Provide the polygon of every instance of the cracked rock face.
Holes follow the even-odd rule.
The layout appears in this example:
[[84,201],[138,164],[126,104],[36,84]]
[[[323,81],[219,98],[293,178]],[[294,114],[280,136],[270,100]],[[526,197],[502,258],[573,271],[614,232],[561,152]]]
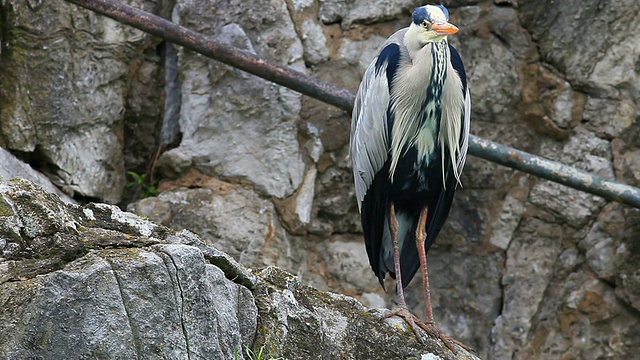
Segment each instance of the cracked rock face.
[[[302,284],[297,278],[274,267],[254,274],[225,254],[204,244],[196,235],[187,231],[176,232],[106,204],[69,205],[30,182],[16,179],[8,182],[0,181],[0,303],[0,357],[12,359],[121,358],[171,358],[243,359],[245,346],[272,356],[290,359],[327,358],[356,359],[429,356],[441,359],[456,359],[443,343],[429,338],[421,345],[401,319],[380,320],[381,311],[367,309],[353,298],[320,291]],[[475,356],[457,348],[457,359],[476,360]]]
[[[192,160],[195,168],[206,174],[250,180],[262,193],[282,198],[291,195],[303,181],[304,167],[297,138],[295,121],[300,109],[300,94],[230,67],[187,51],[181,50],[178,55],[178,65],[181,71],[182,95],[180,126],[183,135],[179,150],[188,155]],[[295,32],[284,2],[267,1],[247,2],[233,1],[225,3],[192,0],[177,2],[174,21],[188,27],[197,29],[203,24],[209,24],[203,32],[242,49],[302,70],[302,45]],[[214,16],[219,14],[227,14],[230,16]]]
[[[148,150],[155,150],[159,117],[166,116],[161,143],[177,145],[157,160],[162,176],[161,193],[129,207],[161,226],[104,205],[62,206],[48,197],[29,200],[28,193],[41,193],[20,184],[26,202],[0,199],[0,282],[11,291],[0,304],[15,304],[22,291],[33,297],[33,306],[63,306],[46,302],[40,284],[63,280],[81,290],[103,285],[73,272],[84,266],[116,289],[102,290],[122,303],[114,319],[128,319],[144,301],[154,300],[128,288],[156,271],[173,293],[156,291],[156,298],[184,304],[175,289],[181,264],[193,266],[202,285],[194,292],[218,289],[218,269],[249,290],[265,279],[268,296],[293,313],[290,320],[281,311],[270,324],[281,332],[262,336],[277,340],[286,326],[302,330],[286,339],[287,344],[305,343],[315,352],[257,342],[281,354],[337,354],[315,341],[321,338],[360,352],[350,335],[323,328],[313,333],[305,324],[342,328],[362,323],[305,297],[313,293],[269,270],[259,276],[240,269],[233,259],[253,267],[280,266],[316,288],[352,295],[371,306],[390,307],[395,303],[390,283],[386,293],[377,283],[365,256],[348,155],[350,114],[182,49],[165,57],[153,39],[131,28],[61,1],[7,1],[2,3],[3,36],[0,57],[0,145],[14,155],[0,158],[5,179],[18,174],[39,177],[15,162],[20,159],[46,174],[69,195],[117,203],[124,185],[124,164],[146,164]],[[435,319],[445,331],[477,349],[481,357],[503,359],[558,358],[632,358],[640,352],[640,340],[639,211],[473,157],[469,157],[450,216],[429,256]],[[450,40],[465,61],[473,102],[471,133],[640,187],[640,60],[640,1],[567,0],[563,1],[447,0],[452,22],[461,28]],[[353,91],[383,40],[407,23],[415,0],[369,1],[360,0],[158,1],[131,0],[127,3],[156,13],[195,30]],[[145,325],[123,324],[120,348],[136,351],[157,336],[181,340],[180,349],[188,347],[184,334],[159,334]],[[417,277],[406,292],[412,310],[422,316],[421,285]],[[175,324],[188,309],[171,304],[163,324]],[[44,348],[51,345],[32,331],[20,338]],[[7,327],[39,313],[31,311],[16,314],[1,326]],[[100,316],[110,307],[94,298],[88,306]],[[81,336],[113,329],[107,320],[104,328],[86,327]],[[162,346],[146,344],[144,350],[164,351]],[[57,333],[74,327],[51,324]],[[173,233],[162,226],[194,231]],[[317,320],[321,314],[331,314],[331,320]],[[193,299],[206,307],[209,300]]]
[[456,355],[447,349],[443,343],[427,336],[421,345],[409,327],[401,318],[381,319],[383,312],[377,309],[368,309],[351,297],[327,292],[322,292],[300,283],[299,279],[283,272],[275,267],[270,267],[258,274],[262,280],[255,289],[256,302],[262,318],[259,324],[257,342],[264,345],[265,352],[291,360],[312,358],[329,359],[405,359],[412,358],[449,360],[447,359],[471,360],[478,359],[475,355],[467,352],[456,345]]
[[[127,104],[135,106],[139,101],[127,99],[128,83],[132,64],[143,62],[142,50],[151,37],[141,31],[100,16],[87,16],[74,5],[63,1],[9,1],[2,4],[8,31],[3,37],[3,62],[1,98],[3,103],[0,119],[4,147],[22,153],[34,163],[41,165],[57,183],[71,193],[112,203],[119,202],[126,182],[124,165],[122,125]],[[135,5],[152,12],[156,3],[135,0]]]
[[[51,195],[23,180],[0,183],[2,209],[0,229],[0,302],[3,310],[0,314],[0,357],[14,359],[53,358],[180,358],[194,356],[216,359],[232,359],[235,351],[253,343],[257,321],[257,311],[251,291],[240,283],[250,284],[252,276],[227,256],[205,246],[200,240],[186,232],[172,234],[166,229],[109,205],[95,204],[83,208],[65,204]],[[236,282],[226,279],[233,272]]]
[[[199,234],[205,243],[222,249],[246,266],[253,267],[261,267],[276,265],[295,273],[304,263],[305,255],[293,242],[297,241],[295,236],[289,236],[277,220],[277,214],[271,201],[258,197],[255,193],[238,186],[209,178],[207,183],[200,183],[200,188],[177,187],[164,191],[158,196],[145,199],[132,206],[131,210],[152,220],[172,228],[184,228],[186,224],[192,224],[192,219],[197,218],[201,220],[197,223],[189,226],[189,230]],[[282,256],[282,252],[293,252],[293,256]],[[200,178],[208,179],[200,173]]]

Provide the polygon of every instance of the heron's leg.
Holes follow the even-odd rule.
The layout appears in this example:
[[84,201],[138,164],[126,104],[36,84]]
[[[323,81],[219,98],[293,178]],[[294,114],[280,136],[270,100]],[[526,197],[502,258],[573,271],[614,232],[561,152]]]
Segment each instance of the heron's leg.
[[401,272],[400,261],[399,246],[397,236],[398,236],[397,232],[399,227],[397,218],[395,214],[395,208],[392,202],[390,206],[389,225],[390,233],[392,241],[393,252],[395,273],[395,278],[397,286],[397,293],[399,306],[403,306],[406,307],[406,303],[403,290],[402,283],[402,277]]
[[417,226],[415,239],[419,257],[420,266],[422,277],[423,292],[425,303],[425,310],[426,324],[435,324],[433,315],[430,295],[427,265],[427,257],[425,249],[426,233],[426,229],[425,229],[428,212],[428,208],[424,207],[421,211]]
[[395,274],[398,300],[398,307],[385,313],[382,317],[386,318],[397,315],[405,319],[405,320],[411,327],[417,338],[423,343],[422,335],[421,337],[418,326],[419,320],[415,315],[411,314],[407,307],[402,284],[402,277],[401,273],[399,247],[397,238],[398,226],[398,222],[395,213],[395,207],[391,202],[389,214],[389,227],[393,250]]
[[416,230],[416,244],[418,252],[422,277],[425,305],[425,311],[426,323],[418,322],[419,326],[432,336],[440,338],[449,349],[455,353],[455,350],[453,344],[456,344],[468,351],[473,351],[469,347],[445,334],[436,326],[433,315],[430,295],[427,265],[427,255],[425,250],[426,232],[426,224],[428,212],[428,208],[424,207],[421,212]]

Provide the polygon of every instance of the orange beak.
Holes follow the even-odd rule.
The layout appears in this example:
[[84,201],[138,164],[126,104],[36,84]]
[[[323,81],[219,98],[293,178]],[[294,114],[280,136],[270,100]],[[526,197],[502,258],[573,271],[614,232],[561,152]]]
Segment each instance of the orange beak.
[[456,26],[447,22],[443,22],[439,23],[436,23],[432,25],[432,30],[441,35],[449,35],[457,33],[459,30]]

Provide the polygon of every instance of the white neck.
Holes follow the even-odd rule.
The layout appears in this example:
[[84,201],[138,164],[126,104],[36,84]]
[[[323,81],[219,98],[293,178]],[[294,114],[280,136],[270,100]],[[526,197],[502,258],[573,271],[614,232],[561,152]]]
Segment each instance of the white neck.
[[406,32],[404,37],[403,42],[407,49],[409,53],[412,60],[415,59],[419,52],[426,48],[430,48],[426,45],[443,42],[446,43],[447,41],[446,35],[434,35],[434,32],[427,32],[419,26],[412,23],[411,24]]
[[[400,158],[409,146],[416,146],[418,151],[418,157],[428,164],[430,154],[434,151],[437,142],[444,142],[442,149],[450,152],[452,159],[455,159],[459,149],[458,143],[462,105],[461,81],[453,69],[449,61],[450,52],[445,38],[437,42],[425,41],[421,44],[420,35],[425,32],[413,24],[407,30],[403,41],[408,53],[410,60],[399,64],[405,69],[399,70],[394,80],[394,91],[391,95],[391,102],[395,115],[391,148],[391,160],[390,175],[392,182],[396,166]],[[415,116],[429,110],[423,108],[425,91],[429,85],[432,75],[432,69],[443,68],[448,74],[444,86],[443,93],[438,95],[443,104],[442,119],[439,130],[435,128],[437,123],[433,120],[420,125]],[[441,47],[440,51],[434,58],[438,62],[437,66],[433,66],[432,46]],[[436,106],[433,102],[427,106]]]

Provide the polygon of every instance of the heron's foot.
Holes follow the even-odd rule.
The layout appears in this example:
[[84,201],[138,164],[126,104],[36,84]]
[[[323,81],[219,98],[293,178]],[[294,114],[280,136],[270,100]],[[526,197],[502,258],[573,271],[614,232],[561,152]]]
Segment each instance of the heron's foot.
[[420,333],[419,327],[423,327],[420,324],[420,320],[408,310],[407,305],[403,306],[400,306],[392,310],[387,311],[383,316],[383,318],[388,318],[393,316],[397,316],[401,317],[409,324],[413,331],[416,337],[420,342],[420,343],[424,343],[424,340]]
[[424,322],[418,321],[417,324],[431,336],[435,338],[439,338],[443,342],[447,348],[455,354],[456,353],[455,349],[454,344],[459,346],[469,352],[475,352],[474,350],[461,342],[443,333],[437,326],[434,322]]
[[402,317],[411,327],[417,339],[422,343],[424,343],[424,339],[420,333],[420,328],[424,330],[430,336],[441,340],[449,350],[456,354],[455,345],[457,345],[469,352],[475,352],[473,349],[459,341],[443,333],[434,322],[423,322],[416,316],[410,312],[406,306],[400,306],[392,310],[390,310],[383,314],[383,318],[388,318],[394,316]]

